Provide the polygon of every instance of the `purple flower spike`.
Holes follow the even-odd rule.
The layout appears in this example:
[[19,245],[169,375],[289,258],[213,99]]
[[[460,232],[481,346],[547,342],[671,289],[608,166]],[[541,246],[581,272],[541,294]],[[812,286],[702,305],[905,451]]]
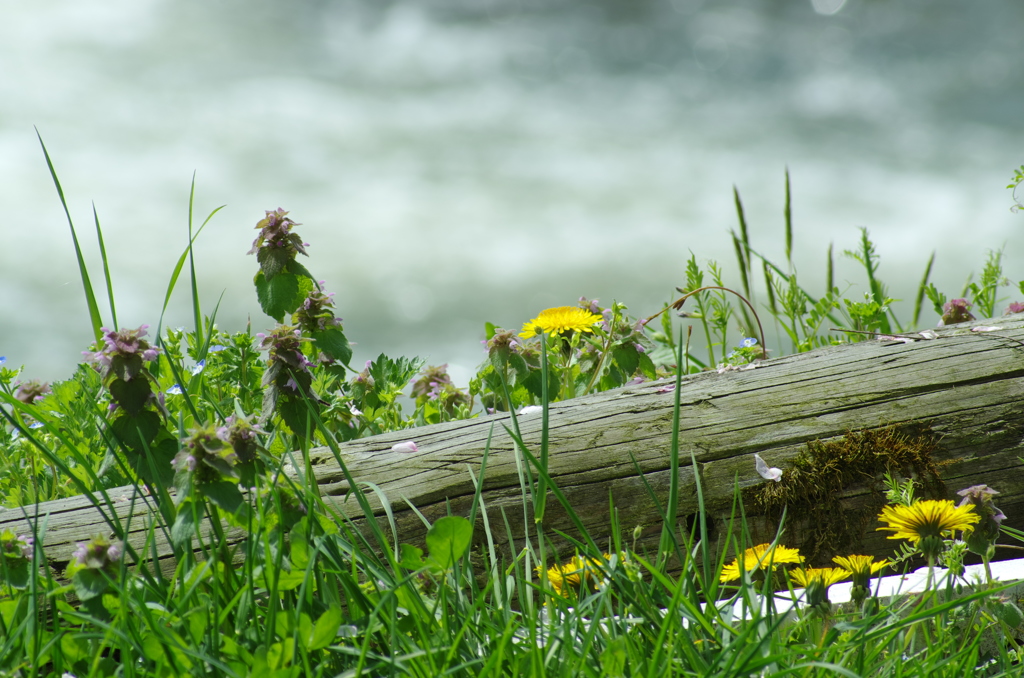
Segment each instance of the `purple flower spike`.
[[947,325],[971,321],[976,318],[969,311],[971,304],[967,299],[960,298],[948,301],[943,307],[943,314],[941,320],[940,325]]
[[97,352],[83,352],[87,360],[98,364],[104,379],[111,375],[128,382],[142,371],[144,362],[155,360],[161,349],[151,346],[145,338],[147,325],[141,325],[137,330],[122,329],[116,332],[102,327],[104,347]]
[[15,398],[24,403],[30,404],[40,399],[50,392],[50,387],[48,383],[36,379],[32,379],[19,385],[15,393]]
[[[1024,313],[1024,303],[1020,302],[1011,302],[1004,313],[1004,315],[1014,314],[1019,313]],[[1,358],[0,362],[2,362]]]
[[77,544],[77,549],[73,554],[73,558],[79,567],[97,570],[109,569],[121,559],[123,552],[123,543],[119,541],[112,542],[102,535],[97,535],[87,542],[81,542]]

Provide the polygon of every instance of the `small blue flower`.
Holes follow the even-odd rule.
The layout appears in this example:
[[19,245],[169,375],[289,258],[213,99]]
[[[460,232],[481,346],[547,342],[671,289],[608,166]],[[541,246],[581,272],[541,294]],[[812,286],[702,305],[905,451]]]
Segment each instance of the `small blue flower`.
[[205,366],[205,359],[198,362],[194,367],[189,370],[193,376],[197,375],[202,372]]
[[223,351],[228,349],[228,347],[223,345],[215,344],[208,347],[208,352],[218,352]]
[[166,391],[166,394],[173,395],[177,395],[182,394],[182,389],[180,384],[176,384]]
[[6,357],[4,356],[0,356],[0,365],[4,364],[6,361]]
[[758,342],[756,338],[745,338],[741,341],[740,346],[742,348],[747,348],[755,346]]
[[45,425],[41,422],[36,421],[29,425],[30,430],[31,429],[36,429],[41,428]]

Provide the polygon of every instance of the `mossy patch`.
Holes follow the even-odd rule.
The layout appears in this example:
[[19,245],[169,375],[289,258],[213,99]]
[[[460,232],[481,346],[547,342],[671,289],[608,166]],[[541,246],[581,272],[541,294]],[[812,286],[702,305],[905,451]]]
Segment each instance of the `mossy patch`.
[[[799,548],[810,562],[826,562],[834,555],[848,554],[861,543],[866,530],[886,503],[883,475],[915,479],[923,498],[946,498],[946,488],[939,475],[939,464],[932,458],[939,439],[931,430],[920,426],[889,426],[852,432],[834,440],[809,442],[806,447],[787,467],[780,482],[766,482],[744,490],[744,502],[751,512],[765,516],[777,527],[785,508],[787,512],[787,522],[795,528],[789,532],[800,542]],[[868,495],[852,501],[843,501],[844,492],[852,487],[868,489]]]

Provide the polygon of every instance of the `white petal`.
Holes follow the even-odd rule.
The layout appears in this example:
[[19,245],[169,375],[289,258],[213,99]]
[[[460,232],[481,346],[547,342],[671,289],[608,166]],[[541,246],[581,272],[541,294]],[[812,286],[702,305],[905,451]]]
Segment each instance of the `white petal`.
[[773,467],[768,467],[767,463],[756,453],[754,454],[756,470],[761,477],[767,480],[772,480],[779,482],[783,473],[781,469]]
[[411,453],[418,452],[418,448],[415,442],[411,441],[406,441],[401,443],[395,444],[391,449],[392,452],[405,453]]
[[929,340],[935,339],[938,335],[934,331],[930,330],[925,330],[918,333],[922,339]]
[[527,416],[540,413],[544,410],[542,406],[525,406],[518,410],[517,414],[521,416]]
[[976,326],[971,329],[972,332],[986,332],[999,330],[1003,329],[1002,327],[992,326]]

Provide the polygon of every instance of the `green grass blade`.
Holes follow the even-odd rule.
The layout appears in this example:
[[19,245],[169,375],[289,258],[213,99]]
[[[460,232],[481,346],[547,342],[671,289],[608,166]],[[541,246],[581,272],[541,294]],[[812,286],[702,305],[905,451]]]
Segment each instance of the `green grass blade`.
[[750,242],[747,223],[738,188],[734,184],[734,200],[740,227],[741,239],[744,249],[746,263],[746,267],[749,271],[751,265],[750,246]]
[[193,311],[194,323],[194,328],[196,332],[202,332],[202,318],[200,306],[194,260],[193,245],[193,213],[195,186],[195,172],[194,172],[190,189],[188,219],[189,245],[187,249],[189,261]]
[[793,232],[792,221],[791,194],[791,184],[789,171],[787,166],[785,173],[785,206],[784,210],[785,222],[785,249],[787,262],[791,271],[793,270],[792,259]]
[[911,327],[917,327],[919,321],[923,303],[930,276],[935,259],[936,253],[933,251],[928,261],[915,298],[915,302]]
[[[192,246],[205,227],[216,213],[223,209],[224,204],[211,212],[197,231],[194,236],[190,237],[189,244],[180,256],[175,266],[168,284],[157,328],[156,336],[161,336],[163,318],[166,312],[172,294],[181,271],[184,265],[186,258],[190,256]],[[197,325],[197,331],[201,327]]]
[[826,287],[826,295],[834,289],[834,257],[833,250],[834,244],[830,242],[827,253]]
[[658,563],[663,566],[670,555],[676,553],[679,547],[675,534],[679,501],[679,447],[680,425],[680,398],[683,357],[683,338],[680,330],[677,352],[677,367],[675,377],[672,429],[670,448],[670,468],[669,495],[659,543]]
[[112,329],[118,329],[113,289],[111,280],[109,264],[101,228],[95,204],[93,202],[93,214],[97,238],[101,256],[105,281],[106,285],[112,320]]
[[63,191],[52,162],[38,129],[36,131],[51,175],[67,218],[71,233],[76,254],[94,336],[97,342],[101,341],[103,324],[87,268]]

